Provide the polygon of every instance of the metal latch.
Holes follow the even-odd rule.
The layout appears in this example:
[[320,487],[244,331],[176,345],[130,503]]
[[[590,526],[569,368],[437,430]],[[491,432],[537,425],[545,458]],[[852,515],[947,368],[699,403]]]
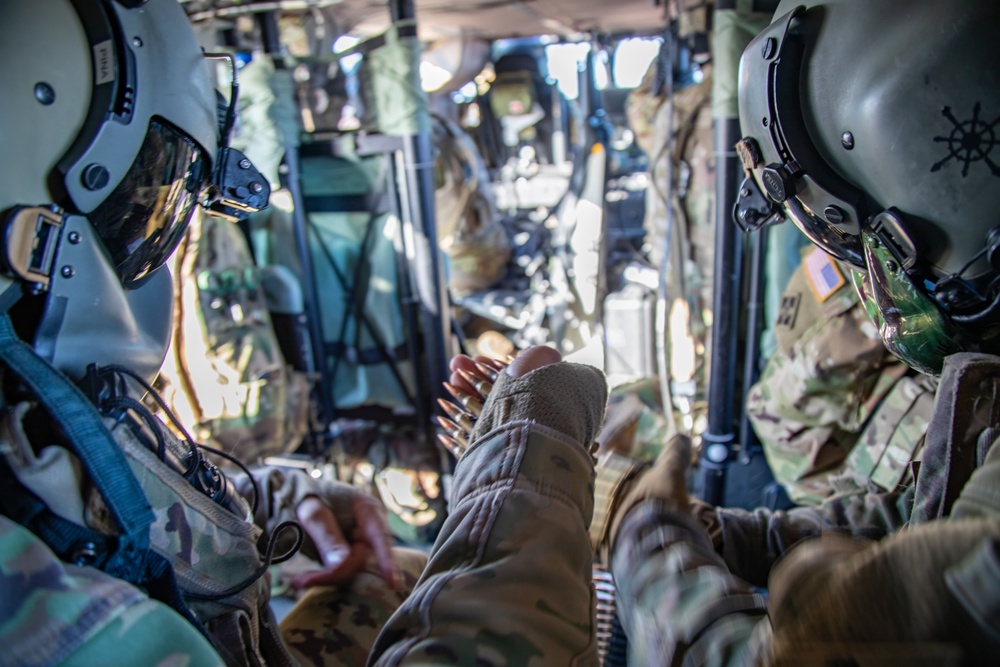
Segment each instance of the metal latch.
[[3,228],[4,240],[4,269],[6,273],[34,285],[36,291],[44,291],[48,289],[53,265],[63,222],[62,212],[42,207],[20,207],[14,209],[7,218]]

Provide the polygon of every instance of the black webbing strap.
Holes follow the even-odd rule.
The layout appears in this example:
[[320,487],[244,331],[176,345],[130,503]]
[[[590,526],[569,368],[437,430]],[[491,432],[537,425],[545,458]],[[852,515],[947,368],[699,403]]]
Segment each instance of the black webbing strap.
[[4,313],[0,318],[0,361],[24,382],[63,431],[72,447],[99,491],[121,532],[118,551],[109,562],[109,572],[130,580],[145,572],[150,528],[154,518],[151,508],[123,454],[95,407],[75,385],[16,336],[8,315]]

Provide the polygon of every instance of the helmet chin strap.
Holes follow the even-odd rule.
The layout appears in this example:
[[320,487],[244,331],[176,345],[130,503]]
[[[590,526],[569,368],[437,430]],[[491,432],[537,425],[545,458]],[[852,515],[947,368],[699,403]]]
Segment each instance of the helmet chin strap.
[[159,370],[170,341],[173,298],[173,287],[168,269],[161,267],[129,291],[123,288],[99,239],[87,220],[80,216],[66,216],[61,241],[56,252],[45,308],[34,341],[37,353],[74,380],[82,379],[89,364],[107,365],[114,364],[126,366],[145,378],[152,379]]

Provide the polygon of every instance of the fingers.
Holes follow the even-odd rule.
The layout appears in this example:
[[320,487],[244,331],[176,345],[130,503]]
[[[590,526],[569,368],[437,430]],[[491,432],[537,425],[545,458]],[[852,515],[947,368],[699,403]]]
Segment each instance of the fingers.
[[546,365],[561,361],[561,355],[557,350],[544,346],[537,346],[526,349],[522,352],[511,362],[505,371],[511,376],[516,378],[524,375],[531,371]]
[[353,511],[356,523],[355,534],[356,541],[365,543],[374,553],[376,563],[381,574],[394,590],[400,590],[402,584],[401,575],[393,559],[390,533],[383,508],[372,498],[360,495],[354,499]]
[[504,368],[505,364],[482,356],[471,358],[465,355],[458,355],[451,360],[450,365],[451,372],[449,381],[453,386],[461,391],[471,395],[477,395],[481,400],[488,393],[489,387],[480,388],[477,384],[485,382],[491,383],[495,380],[498,373]]
[[315,546],[323,566],[322,570],[302,574],[292,580],[293,585],[303,587],[338,581],[349,581],[365,563],[361,553],[357,552],[348,541],[330,508],[318,498],[311,496],[304,499],[296,509],[298,521]]
[[449,367],[451,371],[449,381],[444,386],[455,399],[454,403],[440,398],[439,404],[447,416],[436,418],[444,433],[437,435],[441,444],[458,459],[470,443],[471,434],[496,381],[504,371],[516,378],[545,365],[561,361],[561,355],[554,349],[540,346],[526,349],[510,362],[499,361],[485,356],[470,357],[466,355],[458,355],[451,360]]
[[322,585],[346,585],[364,569],[369,558],[374,555],[379,572],[394,590],[401,590],[401,576],[393,560],[390,534],[383,507],[373,498],[359,494],[352,499],[352,511],[356,524],[350,543],[346,538],[332,511],[316,497],[309,497],[303,500],[297,509],[299,522],[315,545],[324,568],[300,574],[292,579],[292,585],[301,588]]
[[301,573],[292,578],[291,585],[298,588],[305,588],[322,585],[337,586],[343,586],[349,584],[364,567],[372,552],[369,546],[362,542],[356,542],[350,546],[346,555],[336,567]]
[[469,436],[475,425],[475,420],[481,413],[487,397],[500,373],[506,368],[507,363],[483,356],[472,358],[465,355],[458,355],[452,359],[449,365],[451,372],[449,380],[444,386],[456,401],[453,402],[440,398],[438,402],[447,417],[438,416],[437,421],[444,432],[438,434],[438,441],[454,456],[459,459],[469,444]]
[[687,493],[687,472],[691,465],[691,439],[684,435],[678,434],[669,440],[657,457],[650,474],[659,476],[667,486],[675,491],[678,498],[685,497]]
[[344,558],[349,554],[350,546],[339,524],[329,507],[318,498],[313,495],[302,500],[296,509],[298,521],[315,546],[322,562],[325,567],[337,567]]

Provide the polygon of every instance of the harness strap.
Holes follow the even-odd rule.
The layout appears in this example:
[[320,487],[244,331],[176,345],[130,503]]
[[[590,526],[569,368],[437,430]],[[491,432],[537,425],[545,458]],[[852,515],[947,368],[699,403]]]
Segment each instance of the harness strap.
[[124,456],[96,409],[79,389],[67,378],[35,353],[33,349],[18,338],[7,314],[0,315],[0,360],[30,388],[49,414],[60,426],[103,498],[122,533],[120,540],[122,549],[130,551],[144,563],[149,541],[149,530],[154,518],[151,508]]

